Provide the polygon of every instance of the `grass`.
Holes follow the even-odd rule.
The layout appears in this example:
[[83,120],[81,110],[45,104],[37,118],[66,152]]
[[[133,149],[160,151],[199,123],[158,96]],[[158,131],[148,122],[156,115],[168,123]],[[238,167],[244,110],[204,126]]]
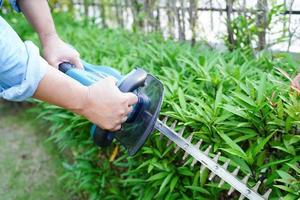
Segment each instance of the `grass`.
[[43,199],[47,200],[54,199],[70,199],[70,195],[62,189],[63,184],[59,182],[59,178],[63,172],[59,153],[54,144],[46,141],[47,135],[47,128],[38,126],[36,121],[23,112],[23,110],[17,110],[11,105],[9,106],[0,102],[0,131],[1,135],[0,146],[0,193],[1,199],[12,200],[34,200]]

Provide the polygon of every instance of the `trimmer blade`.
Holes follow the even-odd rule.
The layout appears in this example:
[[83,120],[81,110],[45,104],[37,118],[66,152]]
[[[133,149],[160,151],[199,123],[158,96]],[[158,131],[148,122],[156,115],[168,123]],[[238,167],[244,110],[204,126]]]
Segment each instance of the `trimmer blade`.
[[[218,160],[221,154],[219,151],[216,156],[215,154],[215,157],[212,159],[216,162],[218,162]],[[208,179],[211,181],[215,176],[215,173],[213,172],[212,171]]]
[[[176,120],[172,123],[171,128],[174,132],[177,124],[177,120]],[[169,140],[168,139],[167,146],[171,146],[170,145],[172,142],[173,141]]]
[[267,191],[263,196],[264,199],[268,199],[272,191],[272,189],[268,189]]
[[254,187],[252,189],[255,191],[257,191],[261,183],[261,181],[258,181]]
[[[188,143],[189,141],[190,145],[193,137],[193,134],[192,134],[186,139],[187,141]],[[186,152],[185,153],[183,157],[183,160],[185,160],[189,154]]]
[[[168,118],[168,116],[165,116],[162,121],[162,123],[167,124]],[[160,141],[163,137],[163,135],[160,131]]]
[[[210,144],[206,150],[205,151],[204,153],[207,157],[212,147]],[[206,168],[207,168],[203,162],[200,169],[200,174],[203,173]]]
[[[250,176],[250,174],[247,174],[242,180],[243,183],[246,184],[247,184],[248,180]],[[241,194],[239,198],[239,200],[243,200],[245,197],[245,196]]]
[[[238,166],[232,173],[232,175],[237,176],[238,173],[240,169],[240,166]],[[235,188],[231,186],[230,190],[228,191],[228,195],[230,195],[234,192]]]
[[[222,168],[223,167],[226,171],[230,162],[230,159],[226,159],[228,160],[223,164]],[[222,178],[219,183],[218,187],[222,187],[225,182]]]
[[190,154],[194,159],[191,164],[191,166],[194,166],[198,160],[201,164],[200,170],[202,174],[207,167],[211,172],[209,179],[210,181],[216,176],[220,177],[220,181],[219,186],[220,188],[226,181],[231,187],[229,191],[228,190],[228,195],[230,195],[236,190],[241,193],[240,199],[243,199],[245,197],[251,200],[263,200],[268,198],[271,192],[269,189],[263,196],[257,193],[258,188],[261,183],[260,181],[251,189],[247,186],[248,174],[242,181],[237,178],[240,168],[238,165],[231,174],[227,169],[230,162],[229,158],[222,166],[217,163],[221,154],[219,153],[212,158],[210,156],[210,152],[213,146],[209,145],[208,147],[203,153],[199,148],[203,140],[200,140],[196,145],[192,144],[193,135],[190,135],[187,139],[183,138],[183,133],[184,129],[181,129],[177,134],[174,130],[175,126],[169,127],[158,119],[154,127],[169,139],[169,140],[174,142],[177,146],[174,151],[176,153],[181,147],[185,152],[183,159],[185,159]]
[[[185,132],[185,127],[183,127],[183,129],[182,127],[178,133],[179,136],[183,136],[184,130]],[[174,152],[175,153],[177,153],[180,148],[180,146],[176,146]]]
[[[200,142],[199,140],[195,146],[198,150],[199,149],[201,145],[203,140],[201,138]],[[191,167],[192,167],[197,163],[197,159],[193,159],[192,164],[191,162]]]

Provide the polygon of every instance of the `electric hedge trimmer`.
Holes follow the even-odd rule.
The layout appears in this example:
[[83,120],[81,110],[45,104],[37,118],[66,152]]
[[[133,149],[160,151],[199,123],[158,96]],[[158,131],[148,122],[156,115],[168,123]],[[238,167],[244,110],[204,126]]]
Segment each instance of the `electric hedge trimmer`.
[[177,132],[175,132],[176,121],[169,127],[166,123],[168,118],[164,118],[161,122],[158,118],[163,99],[164,89],[162,83],[156,78],[142,69],[139,68],[135,69],[125,76],[122,76],[119,72],[112,68],[103,66],[96,66],[83,62],[84,66],[84,70],[75,69],[73,65],[69,63],[64,63],[60,64],[59,69],[63,72],[82,84],[87,86],[106,77],[111,76],[116,79],[120,91],[125,92],[134,92],[138,97],[138,103],[133,106],[133,110],[129,115],[127,121],[122,125],[122,129],[116,132],[111,132],[104,130],[94,124],[91,129],[91,135],[95,143],[102,147],[110,145],[115,137],[127,150],[130,155],[134,155],[143,145],[150,134],[156,129],[170,140],[176,143],[175,154],[181,147],[185,152],[183,159],[190,155],[193,157],[192,167],[198,162],[202,163],[200,170],[202,173],[207,167],[211,172],[208,179],[211,181],[217,175],[220,179],[219,187],[221,187],[226,181],[231,187],[227,194],[229,195],[236,190],[241,193],[239,200],[246,198],[253,200],[259,200],[268,199],[272,189],[267,190],[262,197],[257,191],[262,181],[257,182],[254,187],[250,188],[246,185],[251,174],[246,175],[241,181],[237,177],[240,168],[239,166],[232,172],[226,171],[230,161],[229,159],[221,165],[217,163],[221,153],[217,153],[212,159],[209,155],[211,149],[211,145],[203,152],[199,149],[202,142],[202,140],[195,144],[192,143],[192,134],[187,138],[183,137],[184,128]]

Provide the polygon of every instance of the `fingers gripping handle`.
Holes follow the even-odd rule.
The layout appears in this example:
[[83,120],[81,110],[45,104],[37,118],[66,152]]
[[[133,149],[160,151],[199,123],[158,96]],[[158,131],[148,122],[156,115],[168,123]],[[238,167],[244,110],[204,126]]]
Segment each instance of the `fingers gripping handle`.
[[[131,72],[120,82],[119,86],[118,86],[121,92],[132,92],[138,88],[144,86],[145,81],[147,77],[147,73],[144,70],[140,69],[136,69]],[[99,146],[103,147],[108,146],[110,145],[114,137],[114,133],[112,132],[107,131],[95,126],[91,129],[94,142]],[[137,111],[138,107],[137,107],[131,112],[130,116],[134,116]],[[130,120],[131,117],[129,117],[127,121]]]
[[[124,77],[119,83],[118,86],[121,92],[132,92],[138,88],[143,86],[147,77],[147,73],[144,70],[140,69],[135,69]],[[59,70],[64,73],[65,73],[75,79],[82,83],[84,85],[90,85],[94,82],[97,81],[97,78],[93,77],[93,74],[88,73],[82,70],[74,70],[75,66],[73,64],[66,62],[59,64]],[[114,133],[106,130],[104,130],[99,127],[95,125],[94,124],[91,130],[91,134],[95,143],[99,146],[106,146],[110,145],[114,137]],[[134,118],[135,114],[139,110],[139,106],[135,106],[133,110],[128,118],[127,122],[128,122]]]

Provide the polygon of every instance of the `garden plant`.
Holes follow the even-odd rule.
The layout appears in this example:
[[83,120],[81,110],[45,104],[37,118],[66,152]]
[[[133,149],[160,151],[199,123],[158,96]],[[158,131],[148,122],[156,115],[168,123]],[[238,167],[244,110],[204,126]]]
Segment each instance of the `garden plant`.
[[[284,74],[295,76],[300,63],[287,54],[265,52],[255,55],[247,49],[238,49],[221,52],[198,42],[193,47],[189,43],[166,40],[155,34],[144,35],[137,32],[133,33],[117,29],[101,29],[84,20],[75,22],[67,14],[56,14],[55,19],[58,31],[62,37],[76,48],[81,54],[81,58],[93,64],[111,66],[125,73],[138,66],[143,68],[160,79],[165,87],[165,94],[161,117],[168,116],[171,121],[178,120],[177,132],[181,127],[186,126],[185,137],[193,134],[195,142],[201,139],[205,142],[201,149],[206,149],[210,144],[214,154],[221,151],[220,161],[225,162],[227,157],[231,160],[229,172],[239,165],[243,174],[250,174],[250,186],[254,185],[258,180],[262,181],[261,193],[269,188],[273,189],[269,199],[284,199],[291,200],[300,198],[300,100],[299,93],[290,87],[290,82]],[[64,164],[65,174],[60,179],[69,191],[78,195],[84,199],[217,199],[238,199],[239,193],[233,193],[229,198],[226,193],[230,187],[227,183],[220,188],[217,183],[208,180],[209,171],[201,172],[198,164],[191,168],[192,158],[183,161],[183,152],[179,151],[174,155],[175,144],[167,145],[167,138],[162,138],[155,132],[135,157],[129,157],[122,147],[116,142],[108,148],[99,148],[93,144],[89,134],[90,122],[79,116],[55,106],[35,101],[36,106],[30,111],[36,114],[38,120],[48,125],[50,134],[49,139],[56,143],[62,151],[67,150],[71,153],[66,156]],[[37,41],[37,35],[34,35],[21,16],[5,15],[6,18],[23,38]]]

